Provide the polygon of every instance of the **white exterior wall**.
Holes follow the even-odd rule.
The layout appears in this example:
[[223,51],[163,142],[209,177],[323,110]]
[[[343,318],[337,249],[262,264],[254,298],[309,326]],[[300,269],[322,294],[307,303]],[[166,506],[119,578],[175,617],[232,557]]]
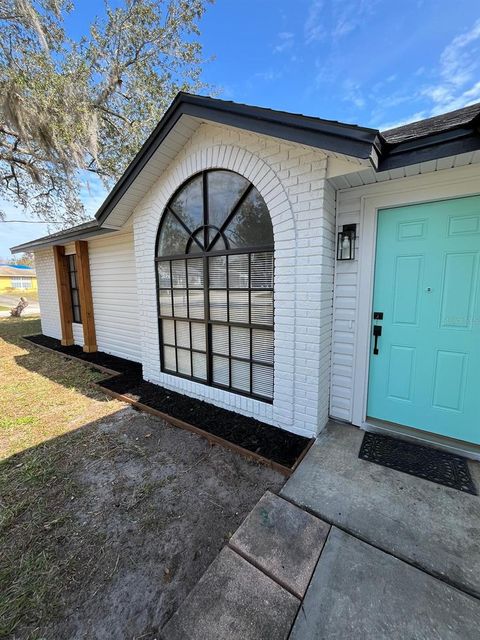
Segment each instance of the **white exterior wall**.
[[[95,323],[98,350],[138,362],[141,360],[140,332],[137,308],[137,288],[133,237],[133,232],[129,231],[116,233],[89,241],[89,260]],[[61,340],[61,325],[53,251],[52,247],[35,252],[35,264],[37,271],[42,334]],[[76,345],[83,346],[83,324],[72,323],[74,341]],[[74,243],[65,246],[66,254],[75,253]]]
[[96,336],[98,350],[137,362],[141,361],[140,329],[138,313],[137,287],[133,235],[130,229],[128,232],[113,233],[97,239],[93,239],[88,241],[90,269]]
[[[327,158],[322,152],[223,126],[203,124],[136,208],[133,216],[144,378],[150,381],[301,434],[312,436],[322,429],[328,417],[333,286],[335,217],[334,190],[326,179]],[[269,404],[160,372],[160,350],[156,310],[155,243],[158,226],[165,206],[175,190],[193,174],[208,168],[226,168],[242,174],[253,183],[264,197],[272,218],[275,246],[275,307],[274,402]]]
[[61,327],[59,305],[57,289],[53,248],[49,248],[35,251],[34,255],[38,286],[39,303],[41,314],[41,328],[44,335],[58,339],[61,339]]
[[480,193],[480,164],[454,168],[337,191],[337,230],[346,224],[357,224],[356,260],[336,263],[332,356],[332,370],[330,412],[332,416],[362,426],[364,418],[361,405],[366,406],[366,386],[369,361],[365,361],[368,337],[371,326],[371,307],[369,303],[372,294],[376,224],[376,211],[382,208],[450,198]]

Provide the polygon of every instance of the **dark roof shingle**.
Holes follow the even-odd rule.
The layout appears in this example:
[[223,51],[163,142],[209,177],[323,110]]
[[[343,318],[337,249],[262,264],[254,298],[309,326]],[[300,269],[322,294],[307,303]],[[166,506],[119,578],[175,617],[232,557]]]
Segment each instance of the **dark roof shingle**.
[[398,144],[410,140],[416,139],[469,125],[480,115],[480,102],[454,111],[404,125],[381,132],[382,136],[388,144]]

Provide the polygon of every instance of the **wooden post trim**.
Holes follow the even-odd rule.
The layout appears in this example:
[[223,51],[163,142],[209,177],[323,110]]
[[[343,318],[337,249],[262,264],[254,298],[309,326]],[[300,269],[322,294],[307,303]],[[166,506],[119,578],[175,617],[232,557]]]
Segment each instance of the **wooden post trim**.
[[77,281],[81,311],[84,341],[83,351],[88,352],[97,352],[96,336],[90,273],[88,246],[88,242],[84,241],[76,241],[75,245],[77,276]]
[[72,322],[73,322],[73,314],[71,302],[69,276],[64,246],[54,246],[53,248],[57,288],[60,314],[61,328],[62,335],[61,344],[65,346],[74,345]]

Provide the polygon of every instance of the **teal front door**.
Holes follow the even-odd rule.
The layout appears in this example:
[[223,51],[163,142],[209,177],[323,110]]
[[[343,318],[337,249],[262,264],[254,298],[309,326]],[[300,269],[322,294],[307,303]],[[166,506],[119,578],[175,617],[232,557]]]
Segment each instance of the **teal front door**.
[[[372,320],[367,415],[371,417],[480,445],[480,195],[445,201],[380,210],[378,216],[373,311],[384,315],[382,320]],[[377,354],[373,333],[375,324],[381,325],[381,335],[377,335]]]

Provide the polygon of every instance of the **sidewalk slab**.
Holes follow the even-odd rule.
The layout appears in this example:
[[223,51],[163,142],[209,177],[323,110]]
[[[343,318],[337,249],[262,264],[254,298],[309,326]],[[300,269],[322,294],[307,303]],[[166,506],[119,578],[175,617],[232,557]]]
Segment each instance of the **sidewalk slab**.
[[189,595],[162,630],[161,635],[162,640],[257,640],[271,638],[278,640],[285,640],[288,636],[299,605],[299,600],[226,546],[213,562]]
[[337,529],[333,527],[330,534],[295,622],[289,640],[372,640],[434,640],[478,640],[480,623],[480,602],[435,578]]
[[252,563],[300,598],[304,595],[331,526],[271,492],[266,492],[231,539],[229,545]]
[[[480,498],[406,474],[359,459],[358,455],[364,432],[352,426],[330,423],[321,434],[293,475],[280,492],[294,502],[312,511],[321,518],[384,550],[456,585],[461,589],[480,597]],[[474,483],[480,488],[480,463],[468,461]]]

